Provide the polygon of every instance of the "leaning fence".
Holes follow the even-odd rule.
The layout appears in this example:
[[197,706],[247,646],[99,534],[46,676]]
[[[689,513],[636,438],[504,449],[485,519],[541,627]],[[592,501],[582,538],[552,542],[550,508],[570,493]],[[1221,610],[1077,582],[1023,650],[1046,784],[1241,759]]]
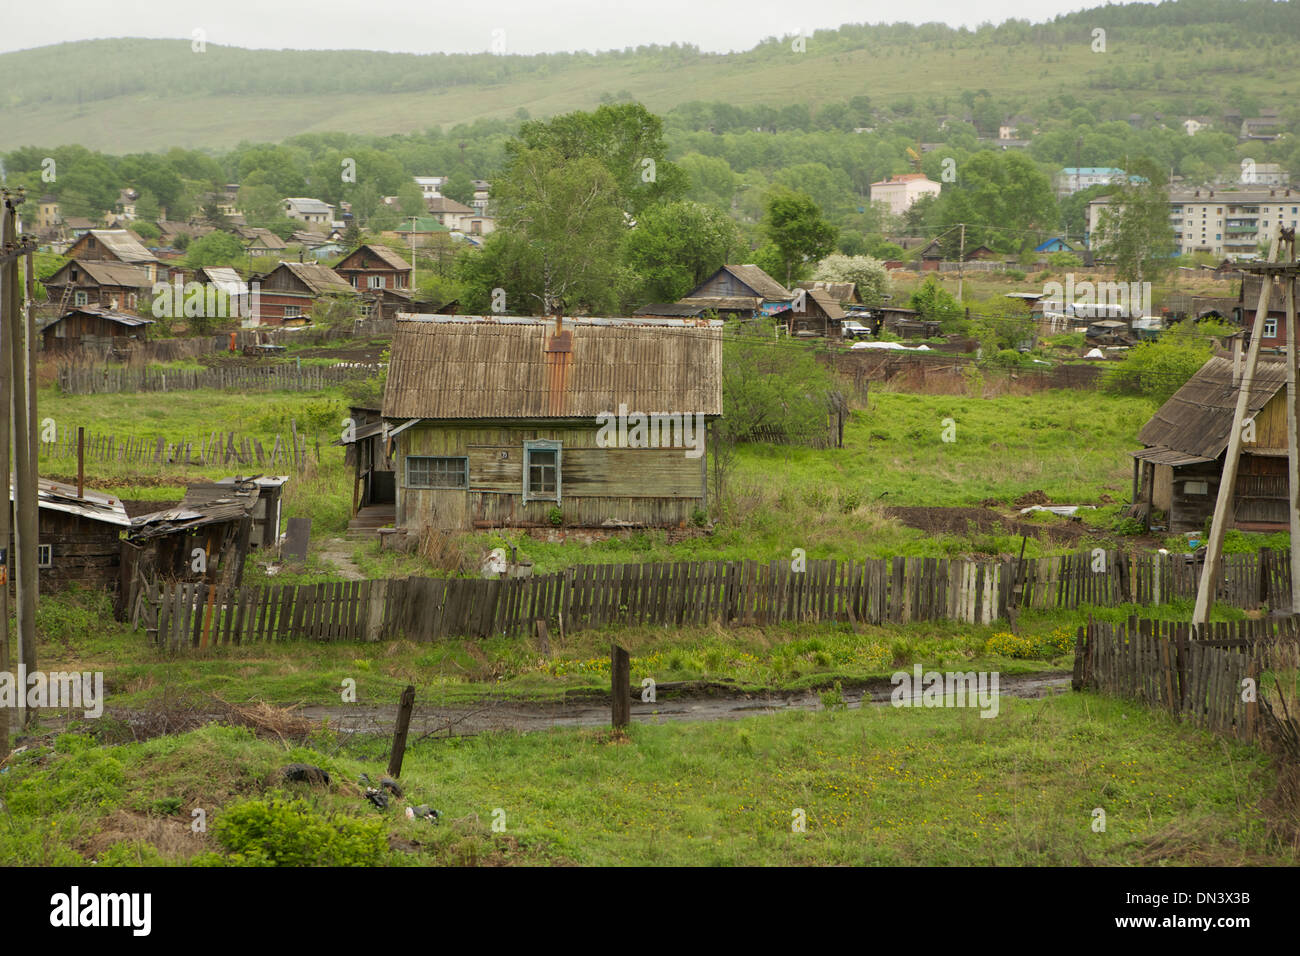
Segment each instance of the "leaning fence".
[[376,364],[356,363],[327,366],[299,366],[288,364],[268,366],[240,366],[187,369],[60,365],[57,370],[57,385],[66,394],[89,394],[156,391],[160,392],[201,389],[278,391],[316,391],[377,374],[383,367]]
[[[263,443],[260,439],[244,436],[237,439],[235,433],[213,433],[205,438],[168,440],[161,436],[149,438],[86,432],[84,436],[83,457],[99,462],[138,465],[243,465],[301,470],[307,460],[308,448],[306,435],[293,433],[289,436],[276,435],[273,442]],[[53,440],[39,443],[40,454],[50,460],[75,460],[78,455],[77,429],[64,427],[56,430]]]
[[[1008,617],[1010,609],[1163,604],[1195,596],[1198,568],[1177,555],[1128,556],[1101,550],[1018,562],[902,557],[856,561],[809,560],[804,564],[750,561],[583,565],[552,574],[498,579],[420,578],[310,585],[290,585],[222,591],[205,584],[169,583],[130,595],[128,605],[158,643],[171,645],[278,640],[375,640],[401,636],[418,641],[454,637],[521,636],[532,632],[541,620],[553,633],[605,627],[651,626],[766,625],[797,622],[836,622],[854,625],[946,620],[985,625]],[[1278,552],[1227,556],[1215,599],[1237,607],[1290,606],[1289,568]]]
[[1297,662],[1300,625],[1294,616],[1192,626],[1182,622],[1131,619],[1120,624],[1091,621],[1077,632],[1073,687],[1131,699],[1164,710],[1195,726],[1243,740],[1254,740],[1260,730],[1260,676],[1265,669],[1295,670]]

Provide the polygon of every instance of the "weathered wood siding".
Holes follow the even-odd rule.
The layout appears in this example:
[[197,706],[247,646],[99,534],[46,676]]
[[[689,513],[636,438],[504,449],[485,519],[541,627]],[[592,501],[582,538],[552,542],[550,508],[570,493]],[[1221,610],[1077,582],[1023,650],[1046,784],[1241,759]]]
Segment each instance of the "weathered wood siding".
[[[417,425],[398,436],[397,475],[397,523],[412,530],[427,526],[449,529],[504,525],[546,525],[554,501],[522,501],[524,441],[547,439],[561,442],[561,508],[566,526],[591,527],[621,523],[672,527],[686,522],[705,501],[705,455],[687,457],[685,448],[600,448],[597,443],[598,426],[594,424],[527,427],[508,425]],[[469,465],[469,490],[420,489],[407,487],[407,456],[467,457]],[[705,434],[699,435],[699,448],[704,449]]]
[[[52,567],[39,569],[39,581],[42,588],[57,590],[74,583],[88,588],[114,590],[118,586],[121,546],[121,529],[114,525],[48,509],[39,509],[38,538],[40,544],[52,546]],[[9,547],[13,548],[12,534]]]

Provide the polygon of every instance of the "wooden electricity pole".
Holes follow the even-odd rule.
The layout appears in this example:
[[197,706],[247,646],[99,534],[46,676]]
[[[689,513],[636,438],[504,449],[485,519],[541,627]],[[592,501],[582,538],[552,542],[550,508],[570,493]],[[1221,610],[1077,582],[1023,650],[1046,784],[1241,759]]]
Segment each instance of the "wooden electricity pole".
[[[1193,625],[1204,625],[1208,620],[1221,561],[1222,544],[1228,523],[1233,519],[1235,491],[1244,427],[1247,420],[1250,398],[1254,383],[1271,285],[1270,276],[1261,271],[1261,282],[1249,348],[1241,381],[1214,512],[1192,620]],[[1277,263],[1280,236],[1275,235],[1271,243],[1268,259],[1269,263]]]
[[[0,659],[0,671],[12,670],[9,642],[9,553],[11,549],[10,462],[10,415],[0,412],[0,481],[4,482],[0,494],[0,555]],[[10,364],[8,357],[12,342],[9,331],[10,273],[7,262],[0,265],[0,399],[7,403],[10,387]],[[6,197],[5,208],[0,211],[0,255],[16,243]],[[0,752],[8,754],[10,721],[8,708],[0,707]],[[17,687],[17,692],[25,697],[25,687]]]
[[[1295,294],[1295,274],[1288,272],[1284,274],[1287,335],[1287,410],[1288,444],[1288,514],[1290,538],[1291,613],[1300,613],[1300,497],[1300,447],[1297,440],[1298,424],[1300,413],[1300,389],[1297,385],[1297,332]],[[1295,238],[1294,229],[1282,231],[1283,243],[1286,250],[1286,261],[1294,265],[1296,261]]]
[[[14,558],[16,586],[17,624],[20,659],[29,674],[37,670],[35,628],[38,533],[38,500],[29,429],[28,386],[25,310],[21,306],[18,257],[14,255],[6,265],[5,295],[7,304],[7,323],[5,331],[9,339],[11,397],[9,405],[13,445],[14,491]],[[11,252],[19,246],[16,224],[16,202],[12,196],[5,196],[5,252]],[[25,721],[29,724],[34,715],[29,707],[25,712]]]

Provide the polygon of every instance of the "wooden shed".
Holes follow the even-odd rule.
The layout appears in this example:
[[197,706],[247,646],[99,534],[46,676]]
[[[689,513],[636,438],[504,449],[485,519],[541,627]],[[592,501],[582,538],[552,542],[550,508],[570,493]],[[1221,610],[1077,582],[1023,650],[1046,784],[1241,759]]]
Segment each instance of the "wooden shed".
[[805,291],[801,308],[797,308],[800,304],[798,296],[790,310],[780,314],[780,318],[786,321],[788,334],[797,337],[824,337],[839,338],[841,334],[841,324],[846,315],[844,310],[828,291],[818,288]]
[[[131,523],[121,499],[87,490],[78,496],[76,487],[38,478],[39,511],[38,516],[38,573],[40,588],[55,590],[74,584],[96,589],[115,590],[120,576],[121,534]],[[12,554],[13,542],[12,531],[9,546]]]
[[[1214,511],[1239,390],[1232,358],[1216,355],[1158,410],[1137,435],[1145,447],[1134,453],[1134,502],[1144,503],[1148,513],[1164,511],[1170,532],[1201,531]],[[1287,475],[1286,364],[1260,356],[1247,412],[1254,425],[1245,431],[1241,455],[1231,518],[1232,526],[1245,530],[1288,530]]]
[[148,328],[154,321],[136,315],[95,307],[76,307],[54,319],[42,329],[43,348],[47,351],[77,349],[84,345],[103,345],[116,343],[125,340],[147,341]]
[[396,526],[407,530],[532,526],[596,527],[681,526],[706,505],[706,424],[721,416],[721,321],[594,319],[576,320],[431,316],[398,320],[382,412],[396,446]]

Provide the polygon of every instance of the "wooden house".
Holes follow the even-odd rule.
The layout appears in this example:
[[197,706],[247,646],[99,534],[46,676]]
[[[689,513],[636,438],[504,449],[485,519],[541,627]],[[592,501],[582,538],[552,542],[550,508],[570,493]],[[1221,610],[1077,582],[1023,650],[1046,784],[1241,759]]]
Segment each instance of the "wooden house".
[[450,530],[508,526],[612,528],[646,526],[683,526],[706,504],[706,424],[721,416],[721,321],[593,319],[554,322],[545,319],[429,316],[398,320],[382,411],[396,449],[395,525],[410,532],[427,527]]
[[86,306],[72,308],[42,328],[43,349],[48,352],[75,349],[85,346],[99,346],[123,343],[127,340],[147,341],[149,325],[154,324],[154,320],[112,310]]
[[322,296],[331,295],[353,296],[354,291],[351,285],[327,267],[312,263],[282,262],[261,280],[255,310],[255,322],[260,325],[306,324],[310,322],[313,303]]
[[348,530],[369,530],[392,524],[395,516],[396,478],[391,446],[388,442],[380,409],[353,405],[348,412],[354,428],[333,444],[346,447],[345,464],[353,465],[352,517]]
[[136,309],[140,297],[149,293],[154,282],[142,267],[103,261],[81,261],[73,260],[65,264],[44,282],[49,302],[56,306],[56,314],[61,314],[70,307],[94,307],[113,310]]
[[758,300],[749,317],[778,314],[790,308],[794,295],[759,267],[751,264],[728,264],[721,267],[712,275],[679,301],[685,304],[708,306],[713,303],[718,313],[729,312],[735,314],[748,303]]
[[819,288],[806,291],[802,301],[803,309],[798,308],[799,302],[797,297],[792,308],[780,314],[780,318],[786,322],[788,334],[795,337],[828,337],[839,338],[841,334],[841,324],[846,315],[845,311],[829,292]]
[[359,292],[383,290],[410,290],[412,267],[404,258],[386,246],[363,244],[348,255],[334,267],[334,271]]
[[[38,579],[41,588],[55,590],[73,584],[112,591],[119,586],[121,560],[121,534],[131,523],[121,499],[87,490],[78,496],[76,487],[40,478],[38,484]],[[10,549],[14,545],[11,530]],[[11,485],[10,496],[13,501],[13,489]]]
[[874,310],[881,315],[881,328],[889,333],[904,338],[931,338],[940,335],[941,325],[940,321],[924,319],[918,311],[902,307],[882,306]]
[[237,230],[238,234],[244,241],[247,254],[252,257],[276,255],[283,255],[289,246],[280,236],[268,229],[260,227],[242,227]]
[[68,258],[82,262],[106,262],[138,267],[148,275],[148,284],[158,281],[158,268],[163,264],[156,256],[142,245],[134,234],[125,229],[92,229],[77,239],[66,252]]
[[[1217,356],[1212,358],[1154,414],[1137,436],[1145,447],[1134,453],[1133,501],[1145,507],[1148,518],[1155,512],[1164,512],[1169,532],[1201,531],[1213,514],[1237,400],[1239,380],[1231,357]],[[1285,389],[1286,363],[1260,357],[1247,412],[1254,424],[1246,430],[1237,479],[1231,519],[1232,526],[1245,530],[1287,530],[1287,431]]]
[[[1285,285],[1281,282],[1270,281],[1269,294],[1265,313],[1262,318],[1262,335],[1261,348],[1278,348],[1287,345],[1286,308],[1285,302],[1286,296]],[[1253,335],[1256,317],[1255,309],[1259,302],[1261,276],[1248,274],[1242,280],[1237,305],[1243,326]],[[1297,290],[1297,302],[1300,303],[1300,290]]]

